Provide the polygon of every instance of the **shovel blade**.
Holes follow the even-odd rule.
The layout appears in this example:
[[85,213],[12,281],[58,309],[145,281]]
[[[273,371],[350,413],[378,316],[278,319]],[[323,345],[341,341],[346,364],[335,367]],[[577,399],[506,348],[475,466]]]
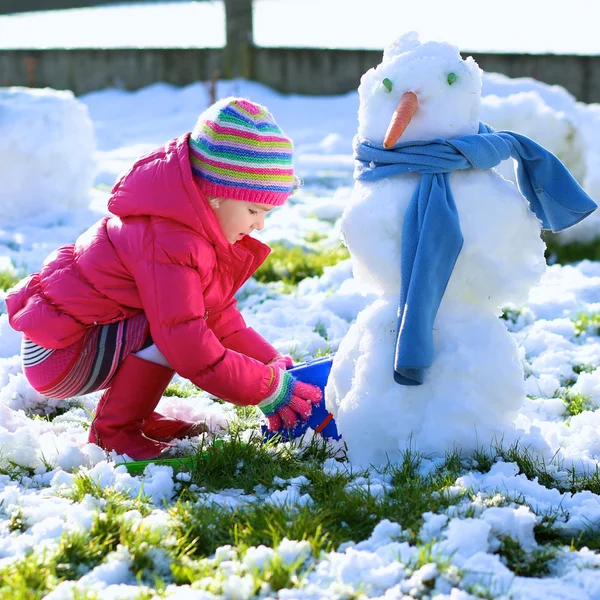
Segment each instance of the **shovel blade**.
[[263,425],[262,430],[266,441],[276,436],[280,436],[281,441],[289,441],[300,437],[305,434],[308,429],[312,429],[318,434],[327,439],[341,440],[341,436],[338,432],[336,424],[332,414],[325,408],[324,390],[333,364],[333,354],[317,359],[296,365],[287,370],[300,381],[318,386],[323,393],[323,399],[317,404],[313,406],[312,414],[307,420],[299,422],[292,428],[285,428],[272,432]]

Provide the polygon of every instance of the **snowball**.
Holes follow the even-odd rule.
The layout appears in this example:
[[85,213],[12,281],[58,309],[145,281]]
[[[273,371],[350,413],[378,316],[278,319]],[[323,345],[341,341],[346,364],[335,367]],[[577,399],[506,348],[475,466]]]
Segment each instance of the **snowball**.
[[61,209],[70,211],[89,205],[91,188],[95,170],[93,159],[95,148],[94,130],[85,105],[74,97],[72,91],[58,91],[50,89],[32,89],[11,87],[0,89],[0,177],[2,181],[0,188],[0,220],[5,223],[52,213]]

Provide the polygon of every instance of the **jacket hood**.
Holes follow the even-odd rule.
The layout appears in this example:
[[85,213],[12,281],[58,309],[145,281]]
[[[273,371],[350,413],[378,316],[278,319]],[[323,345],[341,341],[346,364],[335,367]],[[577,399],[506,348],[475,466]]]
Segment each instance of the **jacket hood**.
[[139,216],[155,216],[174,220],[194,229],[225,255],[234,254],[241,258],[239,251],[243,248],[252,252],[258,259],[258,265],[264,261],[270,250],[265,244],[249,236],[231,245],[222,234],[215,216],[206,198],[195,181],[191,169],[188,145],[190,133],[188,132],[143,156],[126,172],[119,178],[112,190],[112,195],[108,203],[109,211],[118,217]]

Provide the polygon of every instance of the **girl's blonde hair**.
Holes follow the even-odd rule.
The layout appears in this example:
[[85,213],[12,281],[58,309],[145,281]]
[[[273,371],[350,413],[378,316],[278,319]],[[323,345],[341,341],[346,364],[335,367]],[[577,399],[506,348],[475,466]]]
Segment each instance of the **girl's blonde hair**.
[[213,209],[218,208],[220,204],[220,199],[215,197],[209,197],[211,196],[207,197],[209,204]]

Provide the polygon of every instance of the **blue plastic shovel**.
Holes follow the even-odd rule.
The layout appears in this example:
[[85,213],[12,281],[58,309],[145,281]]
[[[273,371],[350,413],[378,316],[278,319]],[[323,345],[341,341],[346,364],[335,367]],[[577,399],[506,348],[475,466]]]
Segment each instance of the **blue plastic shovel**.
[[[281,441],[289,441],[302,436],[310,428],[323,437],[329,439],[340,440],[341,436],[338,432],[336,424],[332,414],[325,407],[325,401],[324,396],[320,403],[313,406],[312,414],[307,420],[299,422],[293,428],[283,428],[273,432],[269,431],[264,424],[261,428],[266,442],[275,436],[280,436]],[[290,373],[300,381],[318,386],[323,393],[332,367],[333,355],[324,357],[300,364],[288,369]]]

